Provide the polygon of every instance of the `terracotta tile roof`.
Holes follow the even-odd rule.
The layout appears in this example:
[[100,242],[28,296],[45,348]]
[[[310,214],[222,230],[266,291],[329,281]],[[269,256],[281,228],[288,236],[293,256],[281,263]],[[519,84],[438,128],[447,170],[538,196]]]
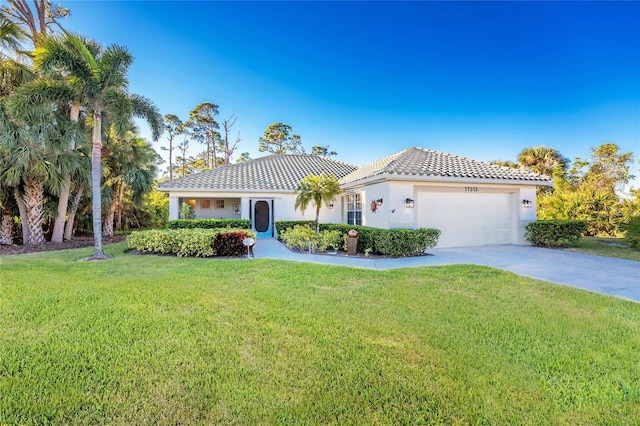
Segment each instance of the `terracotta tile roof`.
[[221,167],[211,170],[160,183],[157,188],[164,191],[175,190],[229,190],[246,191],[273,190],[294,191],[301,179],[309,175],[316,175],[322,172],[333,174],[339,179],[356,170],[355,166],[328,158],[320,156],[300,155],[271,155]]
[[412,147],[363,166],[340,180],[341,185],[376,176],[405,176],[426,177],[430,176],[439,177],[486,179],[493,179],[517,181],[531,181],[538,182],[542,185],[548,185],[552,181],[547,176],[541,175],[528,171],[499,166],[484,162],[417,147]]

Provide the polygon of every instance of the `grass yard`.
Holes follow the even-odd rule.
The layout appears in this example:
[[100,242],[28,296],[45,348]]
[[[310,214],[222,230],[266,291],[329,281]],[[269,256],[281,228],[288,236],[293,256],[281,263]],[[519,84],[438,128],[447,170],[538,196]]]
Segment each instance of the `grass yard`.
[[623,245],[622,239],[598,237],[582,237],[581,239],[565,250],[576,252],[611,257],[640,261],[640,250],[633,250]]
[[640,417],[640,304],[551,284],[484,267],[464,265],[387,271],[383,272],[268,260],[216,260],[124,255],[124,243],[106,247],[117,258],[100,262],[76,262],[93,251],[89,249],[3,257],[0,269],[0,424],[184,424],[567,424],[638,424]]

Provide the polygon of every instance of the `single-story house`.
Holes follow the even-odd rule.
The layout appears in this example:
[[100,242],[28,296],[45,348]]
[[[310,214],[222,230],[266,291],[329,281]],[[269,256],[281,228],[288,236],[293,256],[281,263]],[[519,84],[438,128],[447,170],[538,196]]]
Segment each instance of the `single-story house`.
[[274,221],[315,219],[315,208],[309,207],[304,213],[294,208],[297,183],[306,176],[323,172],[333,174],[338,178],[344,193],[329,206],[321,206],[320,223],[348,223],[388,229],[427,227],[441,230],[438,247],[473,246],[495,244],[527,244],[524,234],[524,225],[536,219],[536,187],[552,185],[549,177],[524,170],[519,170],[417,147],[412,147],[358,168],[326,157],[302,155],[271,155],[160,183],[157,189],[169,193],[170,205],[170,219],[178,219],[181,202],[191,203],[198,218],[244,218],[252,220],[252,227],[259,237],[275,237]]

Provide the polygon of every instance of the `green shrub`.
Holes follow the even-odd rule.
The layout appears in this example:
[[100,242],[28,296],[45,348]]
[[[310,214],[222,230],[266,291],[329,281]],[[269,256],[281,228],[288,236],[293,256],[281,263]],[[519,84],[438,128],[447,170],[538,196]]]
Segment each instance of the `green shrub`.
[[242,230],[244,231],[230,231],[218,232],[215,236],[213,242],[213,248],[216,256],[241,256],[247,253],[247,248],[243,243],[244,238],[255,238],[254,232]]
[[315,234],[315,230],[307,225],[296,225],[292,228],[287,228],[279,235],[281,239],[289,249],[302,251],[311,250],[315,250],[319,245],[319,236]]
[[362,226],[360,225],[338,224],[320,224],[320,230],[339,231],[341,235],[341,241],[344,241],[347,235],[349,230],[354,229],[358,232],[358,239],[357,252],[362,253],[368,250],[371,252],[375,252],[375,241],[379,236],[383,229]]
[[[127,238],[127,243],[129,248],[134,248],[143,253],[173,254],[179,257],[211,257],[217,255],[214,243],[216,235],[229,233],[235,235],[229,239],[240,238],[236,234],[242,233],[250,237],[255,238],[254,233],[246,230],[228,229],[223,230],[207,229],[178,229],[174,230],[158,230],[136,231],[131,233]],[[221,241],[220,245],[225,246]],[[224,256],[228,254],[221,254]]]
[[251,229],[251,221],[248,219],[199,219],[185,220],[182,219],[178,220],[172,220],[168,222],[167,227],[169,229],[194,229],[198,228],[207,229],[220,229],[224,228],[245,229]]
[[623,241],[632,248],[636,249],[640,249],[640,216],[631,218],[627,223],[622,224],[622,230],[626,231],[626,235]]
[[185,202],[183,202],[180,209],[179,215],[180,219],[190,220],[195,218],[195,213],[193,207],[189,204]]
[[531,243],[537,246],[559,246],[577,241],[581,238],[583,233],[588,229],[585,221],[575,220],[545,220],[528,223],[525,227],[526,231],[525,236]]
[[380,254],[394,256],[409,256],[423,254],[428,248],[432,248],[436,246],[440,234],[440,230],[429,228],[421,228],[417,229],[396,229],[384,230],[380,234],[375,242],[375,252]]
[[298,221],[276,221],[275,226],[278,238],[278,239],[282,241],[282,233],[289,229],[293,229],[297,225],[315,227],[315,221],[311,220],[300,220]]
[[340,232],[336,230],[324,230],[319,233],[319,247],[321,251],[326,251],[331,246],[335,251],[339,251],[343,246],[342,241],[342,237]]

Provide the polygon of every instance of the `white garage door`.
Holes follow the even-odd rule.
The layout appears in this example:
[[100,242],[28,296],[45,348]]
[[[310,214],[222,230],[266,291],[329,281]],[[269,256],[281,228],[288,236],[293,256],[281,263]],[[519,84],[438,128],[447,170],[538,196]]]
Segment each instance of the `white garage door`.
[[512,195],[503,193],[451,193],[425,192],[418,194],[417,216],[419,226],[433,228],[441,230],[438,247],[453,247],[501,244],[509,244],[513,242],[515,229],[513,218]]

